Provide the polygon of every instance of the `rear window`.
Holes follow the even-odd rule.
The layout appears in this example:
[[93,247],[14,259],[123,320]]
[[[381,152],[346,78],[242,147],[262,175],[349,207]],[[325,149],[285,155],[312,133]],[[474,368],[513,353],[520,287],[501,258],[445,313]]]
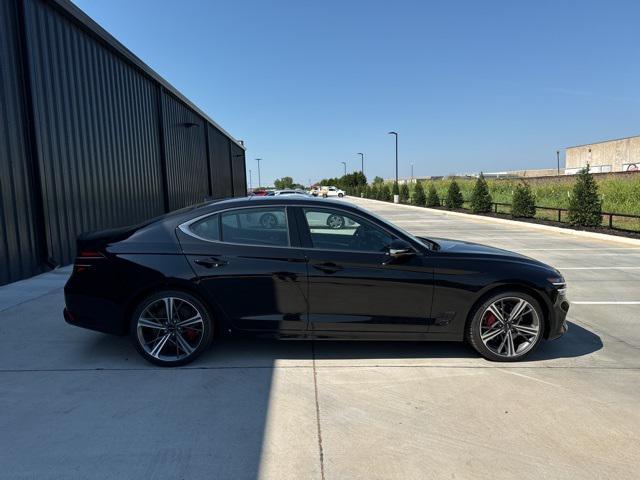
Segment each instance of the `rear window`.
[[207,240],[217,241],[221,240],[220,239],[219,216],[220,215],[216,214],[194,223],[190,226],[190,230],[196,235]]
[[289,236],[285,207],[271,207],[269,208],[253,208],[233,210],[222,213],[221,220],[221,241],[226,242],[253,245],[280,246],[289,246]]

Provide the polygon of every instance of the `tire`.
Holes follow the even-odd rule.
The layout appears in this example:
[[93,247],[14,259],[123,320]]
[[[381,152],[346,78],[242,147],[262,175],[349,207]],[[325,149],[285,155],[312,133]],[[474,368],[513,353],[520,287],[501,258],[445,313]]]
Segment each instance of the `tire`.
[[[521,360],[536,350],[542,339],[545,325],[545,318],[538,302],[531,296],[518,290],[496,294],[486,300],[475,309],[467,326],[466,337],[473,348],[482,356],[488,360],[502,362],[511,362]],[[522,312],[518,316],[518,309]]]
[[336,214],[332,214],[327,217],[326,223],[329,228],[334,229],[340,229],[344,228],[345,224],[345,219],[341,216]]
[[326,194],[322,194],[323,199],[324,198],[327,198],[328,195],[325,193]]
[[276,216],[274,214],[270,213],[266,213],[261,216],[259,221],[262,227],[266,229],[270,229],[276,227],[278,224],[278,220]]
[[340,193],[338,195],[339,198],[343,198],[344,196],[344,194]]
[[[184,292],[171,290],[164,290],[148,296],[141,301],[133,312],[130,324],[130,334],[132,342],[142,357],[153,364],[165,367],[173,367],[187,364],[191,362],[210,346],[213,335],[213,329],[212,318],[207,308],[199,299],[192,295]],[[167,305],[173,313],[171,323],[167,322]],[[180,326],[178,322],[186,323],[189,320],[188,325]]]

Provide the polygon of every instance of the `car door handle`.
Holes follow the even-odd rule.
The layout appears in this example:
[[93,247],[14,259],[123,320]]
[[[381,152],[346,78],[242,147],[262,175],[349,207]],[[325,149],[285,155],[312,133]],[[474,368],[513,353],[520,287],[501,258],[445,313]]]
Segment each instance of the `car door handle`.
[[315,264],[311,265],[316,269],[326,273],[335,273],[343,269],[343,267],[331,262],[325,262],[327,263]]
[[211,258],[202,259],[198,259],[194,260],[194,264],[195,263],[206,268],[220,267],[228,264],[228,262],[215,257],[209,257]]

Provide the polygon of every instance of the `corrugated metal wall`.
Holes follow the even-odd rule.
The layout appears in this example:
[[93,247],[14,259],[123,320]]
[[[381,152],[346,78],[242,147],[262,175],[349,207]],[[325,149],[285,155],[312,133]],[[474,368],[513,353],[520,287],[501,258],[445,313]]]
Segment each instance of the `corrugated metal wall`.
[[35,209],[31,183],[30,164],[26,124],[26,110],[19,40],[15,27],[18,22],[18,11],[12,2],[0,1],[0,101],[0,284],[35,274],[39,271],[38,248],[36,233]]
[[246,178],[245,153],[243,149],[232,143],[231,148],[232,161],[233,191],[233,196],[246,196],[247,192]]
[[213,126],[208,126],[209,142],[210,168],[212,191],[212,198],[222,198],[233,195],[232,175],[230,154],[231,155],[230,142],[228,138],[221,132]]
[[71,263],[75,254],[75,239],[79,233],[135,223],[162,213],[201,201],[207,196],[232,196],[236,176],[242,175],[241,164],[235,165],[233,179],[230,159],[231,145],[245,153],[230,137],[172,87],[117,42],[67,0],[0,0],[0,50],[2,61],[0,92],[0,216],[0,284],[29,276],[42,269],[47,262],[62,265]]
[[203,201],[209,194],[209,187],[205,130],[205,125],[201,118],[181,102],[167,93],[163,93],[164,132],[169,209],[174,210]]

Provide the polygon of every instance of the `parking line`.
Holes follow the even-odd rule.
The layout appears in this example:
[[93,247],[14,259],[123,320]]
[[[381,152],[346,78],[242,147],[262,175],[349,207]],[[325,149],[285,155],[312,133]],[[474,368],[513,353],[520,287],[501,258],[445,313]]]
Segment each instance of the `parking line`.
[[571,304],[582,305],[640,305],[640,301],[571,301]]
[[604,267],[556,267],[557,269],[562,270],[640,270],[640,266],[608,266]]

